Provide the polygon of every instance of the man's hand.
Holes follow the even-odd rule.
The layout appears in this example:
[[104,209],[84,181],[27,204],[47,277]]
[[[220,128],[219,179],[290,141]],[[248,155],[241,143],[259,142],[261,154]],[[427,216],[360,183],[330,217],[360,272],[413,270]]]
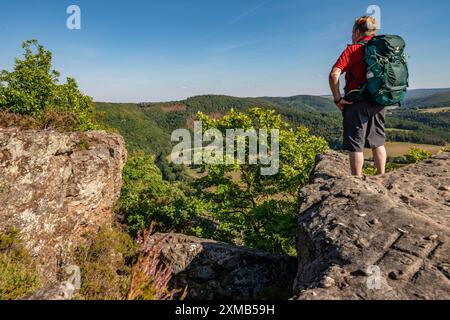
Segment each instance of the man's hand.
[[348,105],[352,105],[354,103],[349,101],[348,101],[342,98],[336,103],[336,104],[339,110],[342,112],[344,111],[346,106]]
[[336,68],[333,68],[330,74],[329,79],[330,88],[332,92],[332,94],[335,100],[334,101],[337,107],[343,112],[346,106],[346,105],[350,105],[354,103],[349,101],[348,101],[341,97],[340,89],[339,80],[342,73],[341,69],[334,67]]

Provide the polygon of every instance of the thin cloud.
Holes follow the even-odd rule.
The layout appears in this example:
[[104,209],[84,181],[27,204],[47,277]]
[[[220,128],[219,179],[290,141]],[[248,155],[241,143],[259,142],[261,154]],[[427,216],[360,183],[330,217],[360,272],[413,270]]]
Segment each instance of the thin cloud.
[[253,8],[243,13],[234,19],[230,21],[229,25],[232,25],[250,16],[256,12],[259,9],[267,4],[270,0],[265,0],[267,1],[264,1]]
[[257,12],[257,11],[271,1],[272,0],[267,0],[260,3],[256,6],[249,10],[244,12],[235,18],[231,20],[224,26],[209,34],[206,38],[209,38],[223,31],[228,27],[233,25],[243,20]]

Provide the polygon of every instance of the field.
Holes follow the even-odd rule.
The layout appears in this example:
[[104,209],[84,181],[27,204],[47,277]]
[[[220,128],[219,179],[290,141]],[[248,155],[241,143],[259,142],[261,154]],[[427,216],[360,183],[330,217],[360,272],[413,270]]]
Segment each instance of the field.
[[412,132],[412,130],[401,129],[393,128],[386,128],[386,132],[403,132],[405,133]]
[[[386,145],[387,152],[389,157],[397,157],[402,156],[409,153],[409,150],[413,147],[415,147],[426,150],[433,153],[433,154],[437,153],[444,148],[441,146],[437,146],[422,144],[407,143],[399,142],[388,142]],[[365,150],[365,157],[368,158],[372,158],[372,154],[370,150]]]
[[438,113],[450,111],[450,107],[443,107],[441,108],[422,109],[418,111],[421,113],[434,113],[432,114]]

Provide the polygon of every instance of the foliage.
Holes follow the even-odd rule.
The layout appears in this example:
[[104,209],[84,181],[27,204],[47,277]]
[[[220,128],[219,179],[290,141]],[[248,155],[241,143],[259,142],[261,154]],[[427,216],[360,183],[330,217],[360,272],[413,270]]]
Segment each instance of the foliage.
[[386,168],[386,172],[391,172],[396,170],[400,168],[401,167],[397,164],[393,163],[387,163]]
[[[96,109],[104,115],[98,121],[107,126],[117,128],[124,137],[130,152],[144,151],[147,153],[168,155],[171,150],[170,135],[173,130],[183,128],[190,128],[189,121],[194,118],[196,113],[200,111],[210,116],[222,116],[232,108],[238,111],[245,112],[257,106],[265,109],[274,110],[283,116],[292,127],[303,126],[309,129],[312,134],[325,137],[332,148],[338,148],[342,147],[342,122],[341,115],[337,113],[320,112],[311,110],[322,110],[322,106],[326,107],[328,100],[320,97],[298,97],[292,101],[274,98],[274,102],[269,98],[240,98],[216,95],[195,96],[182,101],[161,103],[131,104],[96,103]],[[170,112],[163,111],[168,107],[180,104],[186,108]]]
[[365,165],[363,170],[363,174],[366,175],[374,176],[378,175],[378,172],[376,166],[372,165]]
[[78,299],[95,300],[120,300],[125,299],[130,286],[131,274],[131,261],[136,251],[135,244],[128,234],[121,230],[120,226],[114,226],[104,225],[99,228],[98,232],[89,235],[85,245],[78,247],[75,251],[74,255],[76,263],[80,268],[82,277],[81,287]]
[[[210,234],[205,235],[214,239],[241,244],[271,252],[294,254],[295,220],[297,209],[295,198],[300,188],[309,182],[309,175],[314,166],[317,153],[327,149],[327,144],[324,139],[312,136],[306,128],[300,127],[294,130],[273,111],[255,108],[246,113],[233,110],[220,119],[213,119],[199,112],[199,118],[203,123],[203,130],[214,128],[219,130],[225,135],[226,129],[265,129],[269,131],[273,129],[278,129],[280,133],[280,169],[277,174],[270,176],[261,175],[262,164],[234,164],[230,165],[222,164],[204,166],[208,174],[194,183],[198,191],[200,197],[211,205],[210,214],[213,220],[218,221],[217,228]],[[248,159],[248,143],[246,149],[246,159]]]
[[170,182],[174,182],[179,181],[188,184],[192,181],[192,177],[189,176],[184,165],[178,165],[168,161],[168,160],[161,152],[156,158],[155,163],[161,171],[162,176],[164,180]]
[[[265,109],[274,110],[284,118],[292,128],[303,126],[309,129],[311,134],[325,138],[332,149],[342,149],[342,115],[338,112],[327,112],[337,109],[326,98],[305,96],[286,98],[238,98],[226,96],[206,95],[175,102],[140,104],[114,104],[96,103],[97,109],[105,114],[104,118],[99,120],[104,124],[117,128],[126,139],[130,153],[140,150],[153,154],[167,156],[171,149],[170,136],[171,132],[176,129],[189,127],[196,112],[200,111],[211,117],[223,116],[231,108],[241,112],[246,112],[253,107],[260,106]],[[419,144],[446,145],[450,140],[450,112],[435,114],[420,113],[416,110],[406,110],[400,109],[390,112],[387,118],[387,128],[401,130],[392,130],[387,133],[388,140],[395,142],[410,142]],[[170,112],[164,111],[175,105],[185,108],[172,108]]]
[[[150,231],[144,231],[138,238],[138,252],[134,260],[132,271],[132,277],[131,284],[127,299],[130,300],[173,300],[182,290],[169,289],[169,283],[172,277],[172,267],[167,265],[161,261],[162,242],[169,238],[170,234],[155,241],[151,237],[153,233],[153,227],[150,227]],[[183,301],[186,291],[181,297]]]
[[30,130],[42,128],[40,122],[35,118],[31,116],[24,115],[20,115],[12,112],[6,111],[0,111],[0,127],[6,128],[13,127],[17,127]]
[[0,300],[12,300],[21,298],[39,288],[41,280],[30,254],[24,247],[18,237],[18,232],[11,230],[4,234],[0,234]]
[[[363,174],[367,175],[376,176],[378,175],[378,172],[376,166],[369,164],[370,165],[365,165],[363,170]],[[401,167],[398,164],[389,162],[386,166],[386,172],[391,172],[396,170]]]
[[405,156],[406,159],[408,163],[417,163],[426,159],[430,158],[432,155],[432,153],[425,150],[419,148],[413,147],[412,149],[411,147],[409,154]]
[[75,263],[80,266],[82,278],[80,291],[76,298],[80,300],[170,300],[181,294],[181,290],[172,290],[168,288],[172,275],[172,267],[163,263],[160,259],[160,255],[162,248],[161,244],[166,238],[155,240],[151,239],[153,227],[148,231],[141,232],[136,242],[118,225],[105,225],[100,227],[98,232],[89,235],[85,245],[78,247],[74,252]]
[[123,184],[121,196],[117,206],[118,213],[123,216],[133,235],[136,235],[150,226],[150,221],[153,221],[158,231],[166,232],[173,230],[177,232],[189,233],[194,225],[196,220],[203,212],[202,202],[194,197],[188,197],[178,185],[168,183],[162,179],[161,173],[156,165],[154,156],[140,153],[131,156],[126,165],[123,172]]
[[415,97],[415,98],[406,99],[404,107],[409,108],[429,108],[442,107],[446,107],[450,106],[450,90],[448,89],[435,90],[435,91],[428,95]]
[[157,154],[162,153],[167,154],[171,151],[170,140],[170,136],[169,132],[160,127],[155,121],[151,114],[142,109],[136,104],[123,104],[101,103],[96,103],[96,108],[98,115],[98,121],[106,126],[115,128],[124,138],[126,142],[128,151],[132,153],[143,151],[149,154]]
[[303,95],[287,97],[286,98],[280,97],[268,97],[264,99],[273,103],[280,106],[288,106],[295,109],[312,112],[321,112],[325,113],[330,112],[339,112],[332,100],[324,97],[317,96]]
[[[390,159],[386,166],[386,172],[395,171],[403,165],[418,163],[419,162],[429,158],[432,156],[432,153],[422,149],[416,147],[412,147],[407,155],[400,157],[390,158]],[[362,172],[367,175],[371,175],[376,176],[378,171],[374,165],[370,164],[365,166]]]
[[424,113],[414,110],[403,110],[395,112],[387,118],[387,127],[390,128],[401,129],[388,132],[388,138],[390,141],[403,142],[410,142],[420,144],[428,144],[445,146],[450,140],[450,112],[445,112],[437,114],[429,113]]
[[[53,124],[58,128],[61,121],[65,128],[69,120],[70,128],[84,131],[96,128],[94,121],[94,105],[91,98],[81,93],[76,82],[73,78],[67,78],[66,84],[59,84],[59,72],[52,69],[52,53],[46,49],[35,40],[30,40],[23,43],[24,54],[23,59],[16,59],[14,71],[10,72],[4,70],[0,71],[0,111],[6,111],[35,118],[41,123]],[[49,121],[53,119],[59,121]]]

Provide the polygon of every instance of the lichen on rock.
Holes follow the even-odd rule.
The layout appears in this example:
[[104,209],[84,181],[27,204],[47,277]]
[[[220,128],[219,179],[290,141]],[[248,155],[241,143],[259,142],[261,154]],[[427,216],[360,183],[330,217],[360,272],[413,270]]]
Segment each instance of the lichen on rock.
[[66,263],[67,253],[83,241],[83,234],[95,232],[99,226],[112,221],[113,217],[112,211],[120,194],[122,182],[122,170],[126,160],[126,152],[122,136],[99,131],[93,132],[60,133],[42,130],[38,131],[14,129],[0,129],[0,232],[13,228],[19,231],[22,240],[37,262],[39,269],[49,283],[57,279],[59,269]]

